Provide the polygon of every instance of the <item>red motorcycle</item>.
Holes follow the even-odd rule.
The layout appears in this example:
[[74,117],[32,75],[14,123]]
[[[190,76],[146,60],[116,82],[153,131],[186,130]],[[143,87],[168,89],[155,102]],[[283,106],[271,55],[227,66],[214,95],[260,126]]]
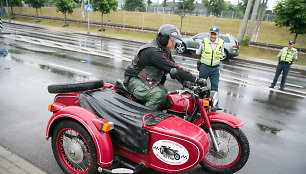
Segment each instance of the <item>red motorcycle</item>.
[[[99,172],[112,173],[137,173],[147,168],[152,168],[159,171],[170,173],[175,173],[190,170],[199,164],[207,170],[213,173],[232,173],[241,169],[246,163],[249,157],[249,145],[246,135],[238,128],[244,125],[241,120],[231,115],[220,112],[215,112],[216,97],[218,93],[209,91],[206,85],[202,86],[188,82],[183,83],[184,89],[167,93],[168,99],[163,112],[150,109],[139,103],[126,90],[122,82],[117,81],[115,85],[101,81],[91,81],[80,83],[49,85],[48,89],[49,93],[60,93],[55,96],[54,102],[48,108],[53,114],[48,123],[46,133],[46,139],[52,138],[52,149],[58,164],[65,173],[95,173]],[[136,163],[131,165],[118,157],[123,156]],[[114,152],[120,156],[114,158]]]

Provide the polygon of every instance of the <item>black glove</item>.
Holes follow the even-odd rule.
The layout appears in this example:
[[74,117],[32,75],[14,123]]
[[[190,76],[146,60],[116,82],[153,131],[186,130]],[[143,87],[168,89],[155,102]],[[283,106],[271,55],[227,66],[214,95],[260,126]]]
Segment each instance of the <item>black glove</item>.
[[207,80],[202,78],[198,78],[200,79],[197,79],[196,83],[201,86],[207,86]]
[[202,63],[201,63],[200,59],[197,63],[197,70],[200,71],[200,67]]

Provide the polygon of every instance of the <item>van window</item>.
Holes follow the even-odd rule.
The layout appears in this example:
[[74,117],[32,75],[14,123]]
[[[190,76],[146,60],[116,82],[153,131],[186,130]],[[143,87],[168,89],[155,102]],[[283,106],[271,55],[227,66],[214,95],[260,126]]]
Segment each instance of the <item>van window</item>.
[[224,40],[225,43],[230,43],[230,39],[228,37],[224,36],[220,36],[221,39]]
[[197,34],[195,37],[195,39],[202,39],[208,36],[208,34],[206,33],[199,33],[201,34]]

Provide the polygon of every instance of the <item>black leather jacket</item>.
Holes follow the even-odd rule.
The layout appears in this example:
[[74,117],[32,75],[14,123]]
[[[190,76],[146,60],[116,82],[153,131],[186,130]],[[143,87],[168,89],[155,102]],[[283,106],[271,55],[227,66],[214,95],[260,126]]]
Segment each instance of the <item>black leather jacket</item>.
[[154,87],[154,86],[159,84],[163,84],[166,78],[165,75],[169,73],[172,68],[177,68],[178,72],[178,76],[183,80],[191,81],[195,81],[196,77],[194,76],[183,68],[177,65],[173,59],[171,54],[169,54],[164,50],[158,46],[156,39],[155,39],[150,42],[139,49],[136,55],[130,65],[126,69],[124,74],[126,78],[136,77],[140,78],[142,81],[150,87]]

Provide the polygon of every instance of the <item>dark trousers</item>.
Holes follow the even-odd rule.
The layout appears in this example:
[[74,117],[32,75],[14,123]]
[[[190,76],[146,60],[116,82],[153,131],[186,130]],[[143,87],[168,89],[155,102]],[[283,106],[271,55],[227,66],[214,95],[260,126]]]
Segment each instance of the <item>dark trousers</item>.
[[205,65],[206,64],[202,64],[199,69],[199,78],[203,78],[205,79],[209,78],[211,83],[211,90],[214,91],[218,91],[219,75],[220,77],[219,72],[219,66],[213,66],[213,67]]
[[282,72],[283,72],[282,76],[281,85],[280,83],[280,88],[284,89],[285,88],[285,84],[287,76],[289,72],[291,64],[288,63],[284,64],[279,63],[277,67],[273,82],[272,82],[271,86],[273,86],[273,88],[276,84],[278,80],[279,76],[281,73]]

